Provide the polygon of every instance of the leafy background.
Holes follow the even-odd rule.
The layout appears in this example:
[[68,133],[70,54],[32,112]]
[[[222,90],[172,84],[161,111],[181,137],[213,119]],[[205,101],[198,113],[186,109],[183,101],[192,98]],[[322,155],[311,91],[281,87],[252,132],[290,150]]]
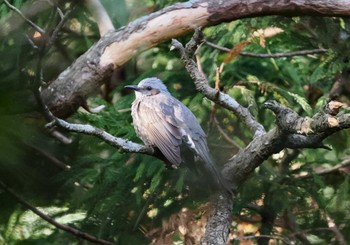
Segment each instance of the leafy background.
[[[16,16],[3,2],[0,6],[0,50],[3,61],[0,66],[0,179],[31,204],[59,221],[98,237],[119,244],[147,244],[153,241],[187,243],[205,222],[206,210],[210,196],[205,180],[185,169],[169,170],[157,159],[143,155],[122,153],[94,137],[60,132],[73,141],[69,144],[60,143],[45,128],[32,92],[38,77],[39,51],[45,41],[43,37],[33,39],[34,31],[26,22],[14,27]],[[203,29],[204,35],[208,41],[230,49],[251,37],[256,30],[271,27],[279,27],[283,32],[266,39],[263,47],[259,38],[255,38],[242,51],[254,53],[277,53],[324,48],[329,50],[322,54],[281,58],[257,58],[238,56],[226,64],[220,76],[220,88],[248,108],[267,129],[274,128],[274,115],[261,106],[267,99],[275,99],[304,116],[311,115],[322,107],[327,100],[336,76],[348,68],[349,54],[349,20],[340,18],[295,17],[291,18],[275,16],[239,20]],[[306,237],[311,244],[328,244],[335,241],[335,231],[329,228],[329,220],[332,219],[346,240],[350,241],[350,181],[348,167],[323,175],[316,174],[318,168],[328,168],[349,161],[349,131],[345,130],[327,139],[327,143],[333,147],[332,152],[322,149],[286,150],[271,157],[251,175],[240,191],[239,199],[234,203],[232,244],[245,235],[270,234],[279,242],[280,238],[297,239],[297,243],[306,244],[302,236]],[[81,109],[67,120],[97,126],[116,136],[140,142],[133,129],[129,108],[135,97],[123,89],[124,85],[137,83],[145,77],[156,76],[164,81],[173,95],[178,98],[193,111],[207,133],[210,147],[219,166],[252,140],[251,132],[231,113],[214,105],[197,92],[177,53],[170,50],[170,43],[166,42],[135,56],[108,81],[108,88],[88,99],[89,107],[106,106],[100,113],[92,114]],[[84,6],[79,3],[59,2],[62,11],[73,10],[50,50],[46,50],[42,60],[43,81],[50,82],[99,39],[97,26]],[[89,243],[55,228],[26,209],[5,191],[0,191],[0,243],[13,244],[85,244]],[[117,28],[134,19],[176,2],[163,0],[147,1],[102,1]],[[203,68],[213,87],[217,70],[228,54],[203,44],[199,53]],[[55,28],[60,19],[55,8],[50,8],[31,17],[34,22],[49,32]],[[20,10],[34,1],[9,1]],[[189,41],[190,34],[178,39],[182,42]],[[340,100],[347,104],[347,95]],[[161,237],[165,234],[172,234],[166,239]],[[190,217],[197,223],[190,223]]]

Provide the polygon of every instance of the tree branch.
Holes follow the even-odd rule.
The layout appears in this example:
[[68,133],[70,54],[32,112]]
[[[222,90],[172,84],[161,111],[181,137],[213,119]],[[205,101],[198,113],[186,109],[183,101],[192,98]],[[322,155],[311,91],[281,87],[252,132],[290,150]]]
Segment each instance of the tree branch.
[[31,26],[42,35],[45,34],[45,30],[40,27],[33,22],[25,16],[23,15],[21,11],[14,6],[10,4],[7,0],[3,0],[6,5],[17,14]]
[[86,233],[69,226],[62,224],[58,223],[55,219],[46,214],[42,212],[38,209],[30,204],[8,187],[1,181],[0,182],[0,188],[1,188],[8,193],[24,206],[43,219],[54,226],[59,229],[67,232],[75,236],[94,243],[106,245],[114,245],[114,243],[101,239],[98,238]]
[[215,0],[199,0],[174,4],[147,16],[142,17],[115,31],[106,33],[100,40],[63,72],[59,76],[49,87],[42,92],[45,102],[56,116],[63,117],[71,115],[84,102],[86,97],[96,91],[106,78],[110,76],[114,68],[120,67],[133,57],[137,53],[155,46],[160,43],[184,34],[202,26],[211,26],[220,23],[245,18],[270,15],[298,16],[303,15],[332,16],[350,16],[350,1],[327,1],[299,0],[284,1],[274,0],[250,0],[246,1],[228,0],[222,2]]
[[52,128],[53,126],[57,126],[71,132],[75,132],[84,134],[88,135],[92,135],[103,140],[105,142],[112,146],[116,147],[122,151],[131,153],[133,152],[138,153],[142,153],[150,155],[154,155],[154,150],[151,148],[117,137],[115,137],[108,133],[98,128],[94,127],[90,125],[76,124],[69,123],[59,118],[55,118],[54,120],[46,125],[47,128]]
[[[276,122],[278,126],[281,130],[290,134],[297,134],[309,136],[313,136],[320,137],[321,140],[333,133],[342,129],[350,127],[350,114],[342,114],[338,116],[337,115],[342,104],[338,102],[331,101],[327,104],[323,110],[315,114],[312,118],[308,117],[302,117],[290,109],[285,107],[281,105],[275,101],[267,101],[264,105],[275,113],[276,117]],[[306,138],[312,139],[312,137],[308,137]]]
[[304,175],[298,175],[295,177],[303,179],[304,178],[310,178],[314,176],[314,175],[318,175],[323,176],[321,175],[326,175],[339,172],[343,169],[349,167],[350,167],[350,159],[349,158],[345,159],[340,163],[334,166],[325,168],[324,167],[315,169],[313,173],[311,173]]
[[97,24],[99,29],[100,36],[102,36],[109,31],[115,30],[112,22],[109,16],[104,7],[99,0],[85,0],[85,4],[91,13]]
[[257,122],[248,109],[243,107],[234,99],[228,95],[224,93],[210,87],[207,79],[205,75],[201,72],[199,70],[196,64],[191,57],[194,51],[197,46],[201,41],[200,35],[200,31],[196,29],[194,36],[184,48],[181,43],[174,39],[172,40],[172,44],[175,49],[179,50],[182,59],[188,72],[193,79],[197,89],[200,92],[206,97],[214,102],[231,111],[241,119],[253,132],[255,137],[264,134],[265,130],[261,124]]
[[[240,54],[238,55],[251,57],[258,58],[281,58],[297,56],[303,56],[313,54],[320,54],[324,53],[328,51],[327,49],[313,49],[311,50],[307,50],[297,51],[285,53],[264,54],[251,53],[247,52],[240,52]],[[208,46],[219,50],[225,52],[229,52],[232,50],[231,49],[224,47],[218,45],[213,43],[206,40],[204,40],[204,43]]]

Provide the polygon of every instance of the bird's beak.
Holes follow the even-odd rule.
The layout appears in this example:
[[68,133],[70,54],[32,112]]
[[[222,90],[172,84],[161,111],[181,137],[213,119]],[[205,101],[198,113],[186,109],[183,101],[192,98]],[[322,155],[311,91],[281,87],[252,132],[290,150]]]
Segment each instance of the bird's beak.
[[138,91],[141,89],[136,85],[128,85],[123,88],[129,89],[136,90],[134,91]]

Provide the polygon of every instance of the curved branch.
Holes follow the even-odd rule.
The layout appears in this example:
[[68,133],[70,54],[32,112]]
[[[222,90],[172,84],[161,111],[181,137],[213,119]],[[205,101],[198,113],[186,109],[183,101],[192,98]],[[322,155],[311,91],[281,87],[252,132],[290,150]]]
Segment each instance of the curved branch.
[[148,16],[142,17],[134,21],[114,32],[108,32],[92,47],[67,69],[46,89],[42,93],[46,104],[57,116],[62,117],[68,116],[75,112],[78,107],[84,103],[86,97],[97,90],[105,78],[110,76],[113,69],[121,66],[131,59],[135,54],[175,37],[180,36],[201,26],[211,26],[223,22],[244,18],[271,15],[297,16],[302,15],[333,16],[350,16],[350,1],[327,1],[301,0],[282,1],[278,0],[250,0],[246,1],[230,0],[223,1],[211,0],[197,0],[174,4]]
[[69,226],[59,223],[53,218],[50,216],[42,212],[38,209],[30,204],[8,187],[1,181],[0,182],[0,188],[7,192],[8,193],[12,196],[20,203],[24,206],[43,219],[57,228],[64,231],[69,233],[75,236],[94,243],[105,245],[114,245],[114,243],[101,239],[100,239],[89,234],[81,231]]
[[190,57],[193,53],[195,49],[200,42],[200,32],[201,31],[197,30],[190,42],[186,46],[186,50],[181,43],[174,39],[172,41],[172,46],[179,50],[182,59],[188,72],[193,79],[197,89],[200,92],[206,97],[216,103],[231,111],[241,119],[253,132],[255,137],[262,135],[266,132],[264,128],[260,123],[259,124],[247,108],[242,107],[237,101],[228,95],[215,89],[210,87],[207,80],[205,75],[201,72],[199,70],[194,60]]

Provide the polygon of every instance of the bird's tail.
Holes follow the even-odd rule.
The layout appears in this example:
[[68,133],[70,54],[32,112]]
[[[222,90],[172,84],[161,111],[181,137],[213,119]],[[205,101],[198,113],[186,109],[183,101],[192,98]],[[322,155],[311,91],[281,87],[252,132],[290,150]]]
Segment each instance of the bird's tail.
[[203,160],[205,163],[205,167],[215,179],[215,182],[220,190],[226,191],[232,194],[232,190],[233,190],[232,186],[228,180],[223,176],[215,163],[211,156],[209,156],[208,159]]
[[[226,191],[232,194],[233,190],[232,185],[221,173],[215,162],[211,156],[207,147],[205,146],[200,146],[202,147],[197,147],[198,152],[196,153],[202,158],[200,159],[204,162],[205,168],[214,179],[215,180],[215,184],[218,186],[219,190]],[[199,150],[202,149],[204,150]]]

